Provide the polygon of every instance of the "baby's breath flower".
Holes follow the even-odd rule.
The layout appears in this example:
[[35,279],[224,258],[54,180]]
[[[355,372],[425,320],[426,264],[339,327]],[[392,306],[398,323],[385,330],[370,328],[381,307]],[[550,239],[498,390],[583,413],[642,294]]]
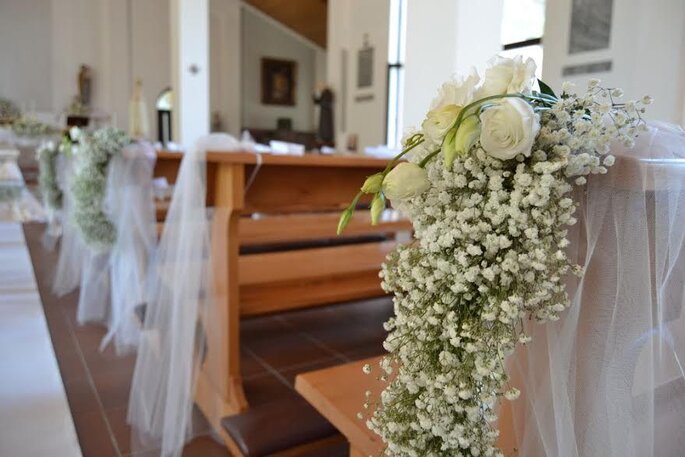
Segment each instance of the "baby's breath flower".
[[[440,153],[424,167],[429,187],[394,204],[411,218],[417,243],[404,245],[389,255],[382,272],[384,290],[394,295],[394,315],[385,327],[389,332],[384,346],[390,354],[380,362],[382,375],[392,379],[366,424],[386,441],[388,456],[451,455],[503,455],[497,448],[496,405],[499,398],[514,400],[521,394],[518,386],[509,386],[504,360],[518,344],[535,344],[526,333],[529,317],[542,322],[561,319],[568,304],[564,281],[567,273],[582,274],[581,266],[569,265],[567,228],[576,222],[572,187],[586,185],[588,175],[606,173],[616,160],[608,151],[613,141],[632,142],[642,124],[638,114],[652,99],[615,105],[610,98],[622,96],[621,90],[601,88],[599,80],[589,81],[587,94],[573,95],[569,84],[563,86],[564,97],[539,114],[540,129],[529,154],[520,154],[512,160],[499,160],[483,152],[478,140],[467,154],[458,154],[448,169]],[[426,155],[421,154],[411,160],[416,164]]]

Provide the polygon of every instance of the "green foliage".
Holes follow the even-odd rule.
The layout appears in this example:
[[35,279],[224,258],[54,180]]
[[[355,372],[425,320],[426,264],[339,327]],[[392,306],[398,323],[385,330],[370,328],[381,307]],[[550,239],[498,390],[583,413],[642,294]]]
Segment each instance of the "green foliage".
[[48,143],[43,145],[38,149],[37,154],[39,169],[39,186],[46,205],[49,209],[57,210],[62,208],[63,200],[63,195],[62,191],[59,187],[57,180],[57,160],[59,156],[59,147],[52,143]]
[[74,222],[79,229],[86,244],[92,248],[102,250],[110,248],[116,240],[116,228],[104,212],[103,205],[107,182],[107,176],[110,160],[132,141],[125,132],[112,128],[104,128],[92,134],[84,134],[75,156],[77,163],[76,173],[71,189],[75,203],[74,216]]
[[551,96],[551,97],[558,98],[554,92],[552,88],[542,81],[543,80],[537,79],[540,90],[540,93]]

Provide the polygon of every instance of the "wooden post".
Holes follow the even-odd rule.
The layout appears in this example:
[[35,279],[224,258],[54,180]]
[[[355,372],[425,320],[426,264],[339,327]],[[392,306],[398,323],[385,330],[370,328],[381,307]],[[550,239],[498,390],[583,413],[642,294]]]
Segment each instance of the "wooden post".
[[216,431],[221,429],[220,420],[226,416],[238,413],[247,409],[247,401],[243,391],[240,367],[240,304],[238,266],[239,250],[239,222],[241,211],[244,205],[244,168],[243,164],[219,163],[214,170],[208,170],[208,198],[213,199],[214,213],[212,220],[211,241],[211,259],[213,267],[214,295],[216,302],[211,305],[212,311],[204,316],[204,328],[207,335],[207,354],[200,373],[196,395],[196,402]]

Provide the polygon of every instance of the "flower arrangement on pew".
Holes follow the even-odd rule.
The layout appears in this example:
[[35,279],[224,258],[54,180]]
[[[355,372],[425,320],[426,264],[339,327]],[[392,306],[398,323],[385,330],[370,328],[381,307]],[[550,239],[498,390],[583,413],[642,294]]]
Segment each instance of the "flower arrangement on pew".
[[30,138],[43,137],[53,135],[58,132],[53,127],[31,117],[20,117],[20,118],[11,123],[11,128],[15,135],[19,137],[25,137]]
[[74,221],[88,246],[98,250],[104,250],[110,248],[116,240],[116,229],[105,213],[103,205],[107,183],[107,173],[110,161],[113,157],[121,152],[132,141],[124,131],[113,128],[103,128],[92,133],[76,131],[72,134],[72,138],[79,141],[79,147],[72,150],[76,157],[77,163],[75,176],[71,189],[74,201]]
[[57,162],[60,152],[60,145],[57,145],[53,142],[49,141],[42,144],[36,151],[36,156],[39,167],[39,177],[38,181],[40,190],[43,197],[46,207],[52,210],[58,210],[62,208],[63,193],[59,186],[57,176]]
[[[620,103],[621,90],[602,88],[597,80],[591,80],[584,95],[574,95],[567,83],[558,97],[542,80],[533,91],[535,66],[533,60],[494,58],[481,81],[476,73],[443,84],[419,131],[406,139],[404,150],[380,173],[369,177],[348,209],[343,212],[338,229],[343,232],[362,194],[372,194],[372,222],[376,224],[388,198],[412,220],[416,240],[390,254],[381,273],[383,290],[393,294],[395,315],[385,325],[389,333],[384,345],[389,353],[376,369],[363,367],[390,382],[376,405],[366,402],[367,411],[358,416],[385,441],[388,455],[407,456],[468,455],[473,456],[503,455],[497,447],[496,404],[502,399],[515,400],[521,392],[508,383],[504,360],[518,345],[531,341],[524,331],[523,320],[555,321],[569,305],[563,278],[570,273],[582,274],[579,266],[571,265],[564,248],[569,244],[566,227],[575,223],[572,188],[586,184],[586,175],[606,173],[615,160],[609,153],[611,143],[617,140],[631,147],[639,131],[645,127],[641,115],[652,99]],[[412,156],[408,162],[397,162],[411,150]]]

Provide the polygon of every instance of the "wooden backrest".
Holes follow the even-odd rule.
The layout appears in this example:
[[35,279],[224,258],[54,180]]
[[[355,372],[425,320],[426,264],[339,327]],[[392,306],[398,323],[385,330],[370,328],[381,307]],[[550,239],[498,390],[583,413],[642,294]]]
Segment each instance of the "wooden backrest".
[[[399,232],[410,232],[410,222],[388,209],[378,226],[371,226],[369,210],[362,208],[369,203],[369,198],[361,199],[360,208],[351,221],[343,237],[335,236],[341,210],[348,205],[366,177],[382,170],[387,165],[386,161],[372,158],[311,156],[300,157],[263,155],[260,166],[256,154],[208,152],[207,157],[208,207],[215,204],[217,168],[228,165],[244,167],[243,177],[249,186],[243,194],[238,229],[239,245],[247,249],[238,258],[241,315],[254,315],[381,295],[378,271],[386,255],[396,246],[395,235]],[[182,155],[171,153],[159,153],[155,176],[165,176],[170,183],[174,183]],[[166,210],[165,203],[158,206],[158,220],[163,220]]]

